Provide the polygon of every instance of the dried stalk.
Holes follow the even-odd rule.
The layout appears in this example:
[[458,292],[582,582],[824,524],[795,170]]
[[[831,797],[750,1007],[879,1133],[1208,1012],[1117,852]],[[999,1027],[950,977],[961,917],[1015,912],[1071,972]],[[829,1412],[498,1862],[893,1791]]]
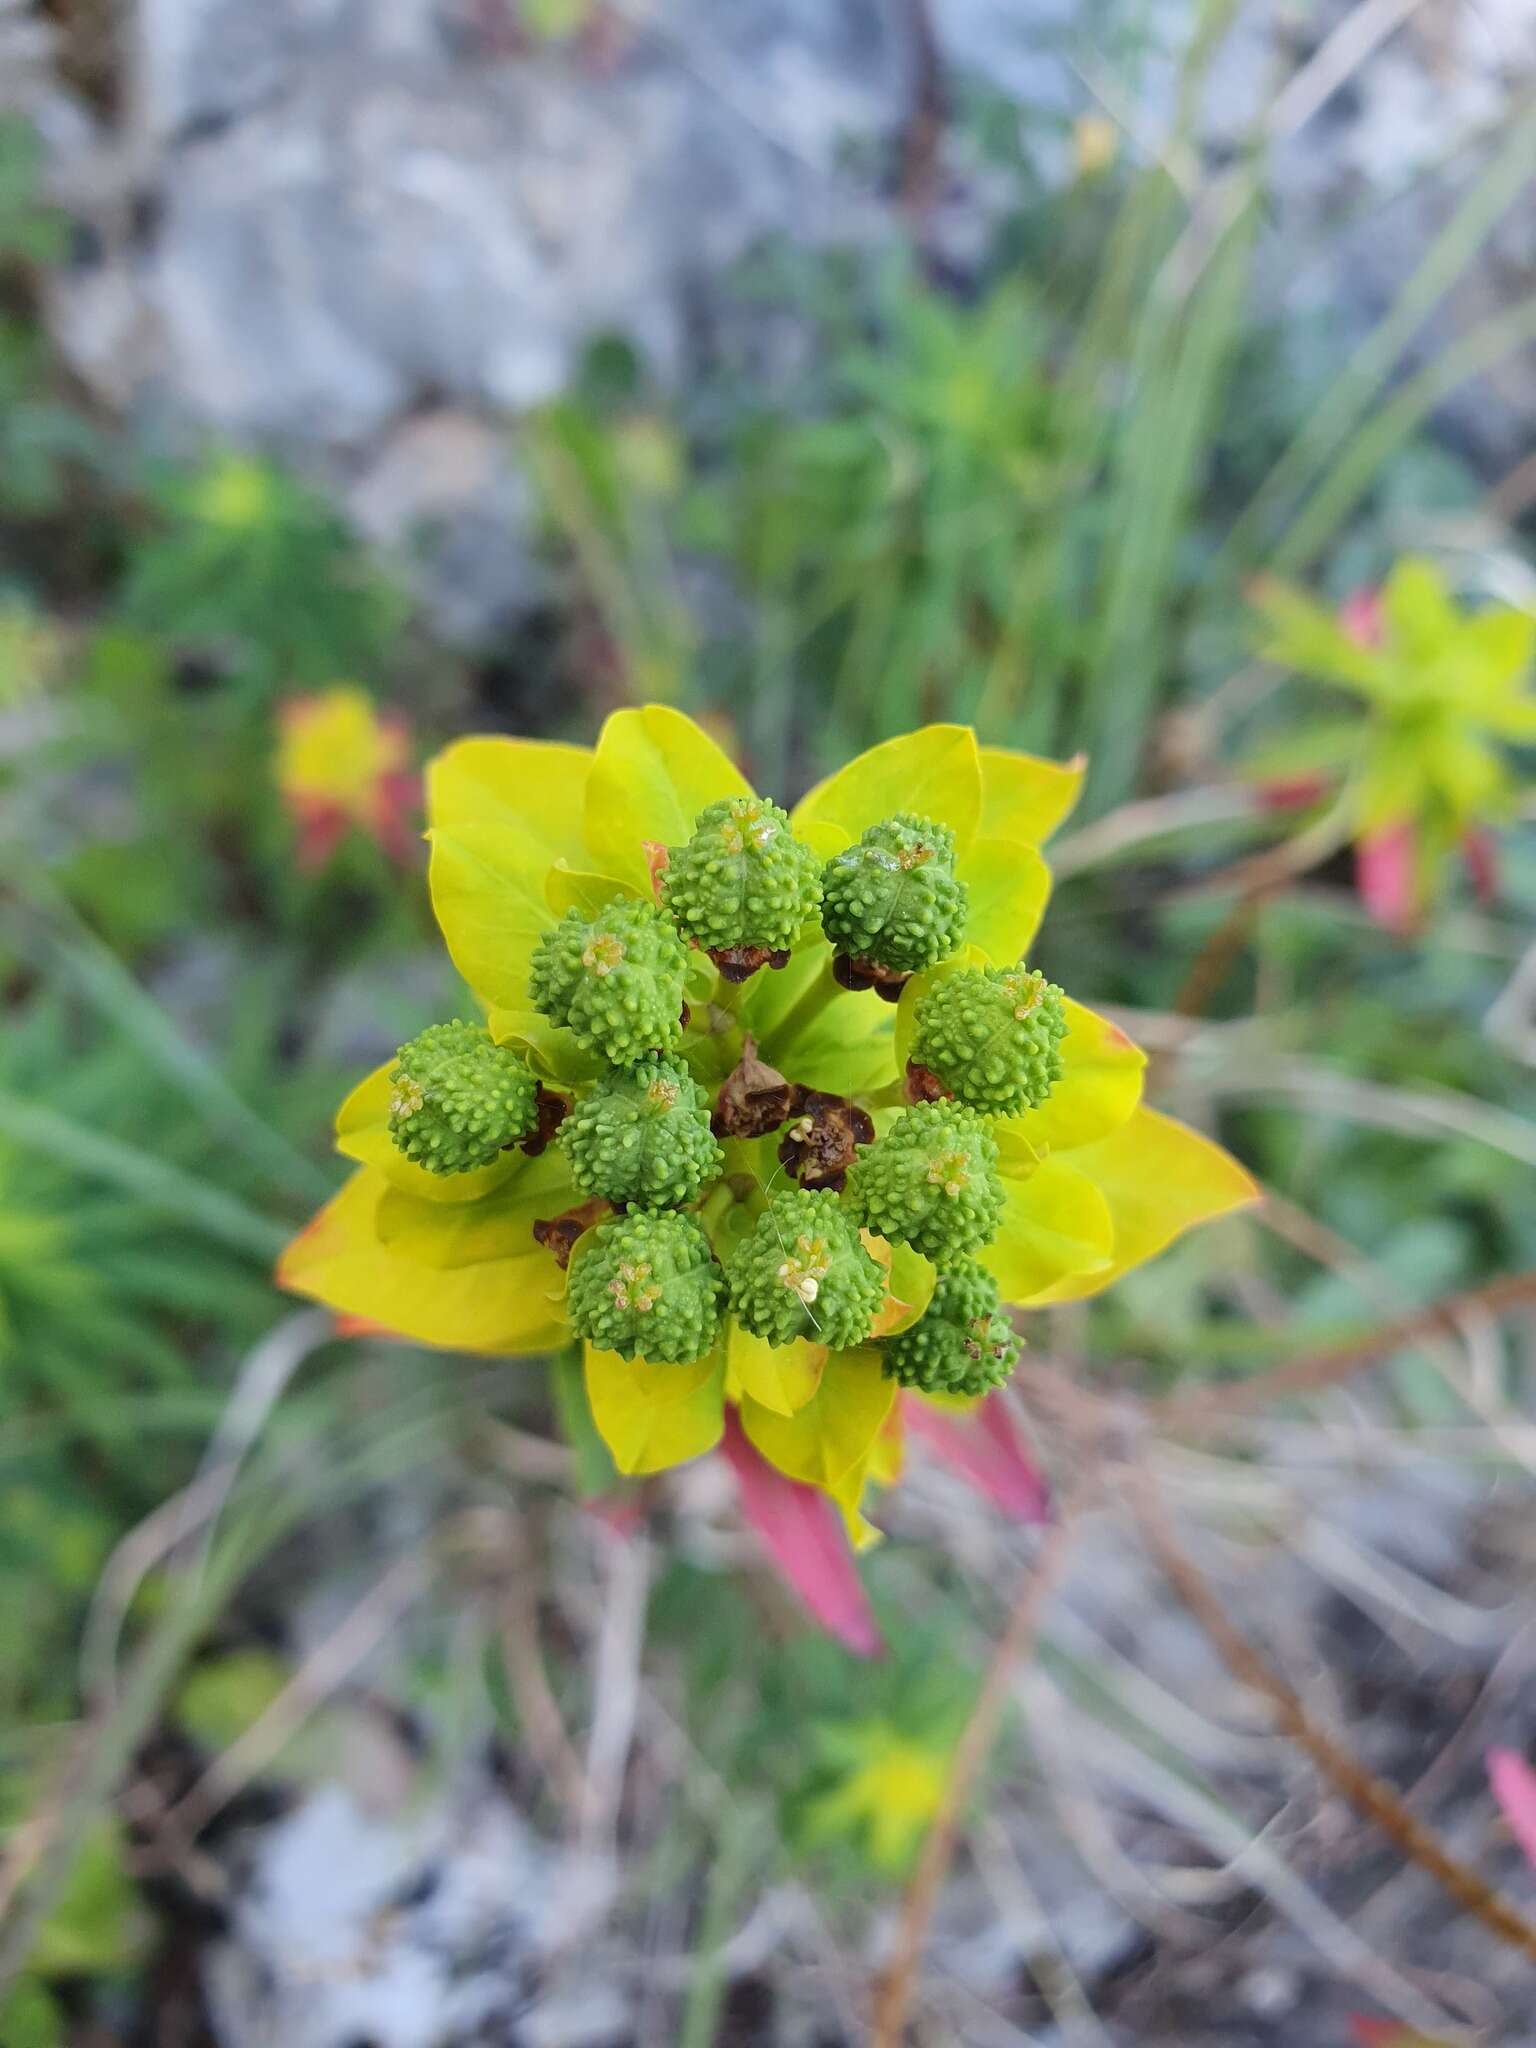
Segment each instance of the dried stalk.
[[1535,1269],[1500,1277],[1481,1286],[1446,1297],[1377,1327],[1357,1338],[1291,1360],[1245,1381],[1198,1391],[1162,1402],[1150,1411],[1150,1418],[1163,1428],[1183,1432],[1217,1429],[1228,1416],[1247,1414],[1285,1396],[1321,1392],[1344,1381],[1356,1371],[1430,1335],[1445,1332],[1456,1336],[1460,1319],[1470,1313],[1495,1315],[1536,1302]]
[[1463,1911],[1478,1919],[1492,1933],[1536,1962],[1536,1927],[1474,1869],[1460,1860],[1411,1810],[1397,1792],[1317,1725],[1297,1694],[1231,1621],[1214,1587],[1176,1537],[1150,1473],[1144,1463],[1130,1468],[1130,1494],[1141,1530],[1178,1598],[1204,1630],[1233,1676],[1269,1702],[1280,1726],[1309,1756],[1322,1774],[1358,1813],[1375,1823],[1409,1861],[1430,1874]]
[[904,1893],[894,1952],[876,1987],[869,2048],[899,2048],[918,1977],[928,1926],[957,1842],[960,1820],[976,1779],[994,1743],[1019,1662],[1032,1652],[1046,1605],[1061,1576],[1082,1513],[1097,1485],[1091,1469],[1064,1504],[1060,1518],[1047,1534],[1026,1576],[955,1751],[943,1797]]

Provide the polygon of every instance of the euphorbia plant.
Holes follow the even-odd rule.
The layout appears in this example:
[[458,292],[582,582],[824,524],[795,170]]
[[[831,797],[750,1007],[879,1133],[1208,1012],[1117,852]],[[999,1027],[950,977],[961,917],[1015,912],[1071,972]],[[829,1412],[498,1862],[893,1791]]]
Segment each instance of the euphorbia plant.
[[857,1546],[874,1538],[863,1509],[900,1472],[905,1421],[1003,1498],[1001,1415],[963,1430],[1015,1365],[1020,1345],[1005,1310],[1090,1296],[1189,1227],[1250,1199],[1252,1182],[1221,1149],[1141,1103],[1143,1055],[1121,1032],[1024,964],[1050,889],[1039,845],[1074,801],[1081,770],[979,745],[970,729],[937,725],[871,749],[785,812],[755,793],[712,739],[677,711],[649,706],[611,716],[595,748],[493,737],[454,744],[428,770],[431,897],[449,950],[486,1020],[436,1025],[361,1083],[340,1109],[337,1144],[359,1169],[284,1256],[285,1283],[369,1325],[451,1348],[510,1356],[581,1344],[590,1412],[622,1473],[652,1473],[725,1445],[749,1513],[823,1618],[868,1647],[868,1622],[829,1591],[839,1571],[824,1517],[833,1503]]
[[1271,578],[1257,584],[1254,596],[1268,626],[1266,658],[1363,701],[1363,713],[1299,720],[1287,738],[1261,751],[1250,766],[1279,794],[1301,802],[1330,801],[1342,836],[1355,844],[1361,898],[1374,918],[1391,930],[1410,931],[1437,892],[1449,856],[1459,848],[1481,894],[1492,890],[1491,830],[1513,814],[1522,786],[1507,749],[1536,741],[1536,697],[1529,688],[1536,637],[1536,617],[1504,606],[1466,612],[1456,605],[1439,570],[1428,560],[1407,557],[1396,566],[1379,591],[1358,592],[1336,616],[1299,591]]

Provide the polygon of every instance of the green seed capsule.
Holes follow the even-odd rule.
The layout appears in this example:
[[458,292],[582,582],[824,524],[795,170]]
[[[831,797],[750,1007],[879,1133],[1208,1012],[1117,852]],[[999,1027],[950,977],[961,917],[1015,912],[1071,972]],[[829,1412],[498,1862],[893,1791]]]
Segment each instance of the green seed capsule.
[[769,800],[743,796],[722,799],[706,807],[698,816],[693,834],[684,847],[673,848],[661,878],[662,901],[684,935],[709,952],[762,951],[769,954],[790,948],[805,925],[815,918],[820,899],[820,878],[815,854],[792,835],[787,814]]
[[598,1348],[659,1365],[692,1363],[711,1349],[718,1333],[725,1282],[704,1231],[692,1216],[669,1212],[634,1211],[596,1225],[571,1262],[568,1307],[575,1330]]
[[838,954],[902,974],[914,973],[951,955],[961,943],[968,909],[967,891],[953,873],[954,839],[949,829],[911,813],[901,813],[867,829],[858,843],[837,854],[823,870],[823,929]]
[[790,1191],[774,1196],[732,1259],[729,1271],[731,1308],[745,1327],[771,1345],[785,1345],[802,1338],[840,1350],[865,1341],[886,1294],[883,1270],[862,1243],[857,1224],[834,1192]]
[[907,1243],[937,1263],[948,1264],[982,1247],[994,1237],[1004,1204],[996,1143],[983,1118],[957,1103],[924,1103],[905,1111],[884,1137],[858,1154],[847,1174],[847,1197],[861,1223],[880,1236]]
[[675,1047],[681,1040],[686,952],[671,924],[649,903],[618,897],[594,917],[575,908],[539,940],[531,961],[529,987],[534,1006],[551,1021],[569,1028],[583,1047],[597,1051],[616,1065],[628,1065],[652,1051]]
[[1062,992],[1041,974],[1018,966],[1006,969],[962,970],[945,977],[915,1004],[912,1061],[930,1070],[960,1102],[990,1114],[1009,1115],[1043,1104],[1064,1070],[1060,1047],[1067,1028]]
[[616,1203],[656,1209],[690,1204],[721,1171],[725,1158],[710,1129],[708,1099],[680,1058],[656,1055],[605,1076],[574,1107],[561,1125],[558,1139],[580,1192]]
[[406,1158],[436,1174],[449,1175],[487,1165],[505,1148],[536,1128],[538,1084],[526,1062],[511,1049],[498,1047],[484,1028],[457,1020],[431,1026],[399,1049],[391,1072],[390,1135]]
[[994,1276],[970,1260],[941,1272],[929,1307],[915,1324],[880,1344],[885,1373],[904,1387],[928,1393],[975,1396],[1002,1385],[1012,1373],[1019,1355],[1019,1340],[1000,1310],[1000,1292]]

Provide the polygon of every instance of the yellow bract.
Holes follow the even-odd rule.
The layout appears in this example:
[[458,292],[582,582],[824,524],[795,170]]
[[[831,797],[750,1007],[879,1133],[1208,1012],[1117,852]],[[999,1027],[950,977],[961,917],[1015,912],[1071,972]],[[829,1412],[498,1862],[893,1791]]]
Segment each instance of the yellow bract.
[[1227,1152],[1195,1131],[1142,1105],[1116,1131],[1071,1153],[1071,1163],[1094,1185],[1107,1204],[1114,1228],[1112,1259],[1106,1268],[1089,1276],[1069,1274],[1032,1298],[1036,1304],[1074,1299],[1098,1292],[1129,1269],[1145,1262],[1193,1226],[1220,1217],[1259,1198],[1261,1189]]
[[878,1352],[867,1347],[831,1355],[813,1397],[790,1416],[781,1415],[745,1394],[739,1407],[744,1431],[761,1454],[788,1476],[835,1494],[839,1486],[867,1456],[894,1403],[896,1385],[885,1376]]
[[980,749],[983,783],[983,802],[980,829],[983,834],[1042,846],[1074,808],[1081,792],[1087,764],[1085,755],[1064,764],[1004,748],[984,747]]
[[733,1398],[747,1397],[781,1416],[790,1417],[814,1398],[829,1356],[828,1347],[800,1339],[786,1345],[774,1346],[745,1329],[732,1316],[728,1326],[727,1353],[727,1388]]
[[[595,749],[511,739],[466,739],[441,754],[427,775],[432,900],[454,963],[487,1010],[496,1041],[518,1047],[548,1084],[569,1089],[591,1080],[602,1064],[528,1006],[528,965],[538,938],[570,907],[594,910],[618,893],[650,898],[656,848],[682,843],[703,805],[748,786],[713,740],[679,712],[655,705],[610,717]],[[757,974],[713,1034],[690,1033],[687,1053],[708,1086],[722,1079],[749,1030],[762,1058],[799,1082],[857,1096],[880,1094],[904,1071],[916,997],[956,966],[1012,963],[1032,941],[1050,886],[1038,846],[1074,802],[1083,769],[977,745],[969,729],[940,724],[873,749],[814,789],[794,813],[796,827],[827,854],[898,809],[931,816],[955,831],[972,903],[967,943],[955,960],[910,982],[896,1010],[872,994],[819,997],[830,989],[831,947],[818,935],[796,948],[787,970]],[[516,1149],[471,1174],[435,1177],[403,1158],[390,1139],[388,1063],[351,1092],[337,1117],[337,1147],[361,1168],[284,1254],[279,1277],[352,1321],[445,1347],[492,1354],[541,1353],[569,1340],[564,1277],[531,1233],[535,1219],[556,1217],[578,1201],[558,1146],[531,1160]],[[995,1124],[1006,1200],[1000,1231],[984,1257],[1011,1302],[1045,1303],[1093,1293],[1197,1223],[1254,1198],[1251,1180],[1211,1142],[1140,1105],[1145,1057],[1114,1024],[1069,1000],[1063,1076],[1043,1108]],[[832,1496],[859,1548],[878,1538],[859,1510],[866,1484],[892,1484],[902,1464],[901,1415],[877,1348],[769,1347],[729,1322],[714,1353],[690,1366],[656,1365],[587,1348],[584,1374],[594,1419],[622,1472],[644,1474],[701,1455],[719,1440],[729,1399],[755,1449],[781,1471]],[[933,1266],[906,1247],[866,1239],[889,1276],[876,1336],[888,1335],[923,1313],[936,1283]],[[710,1225],[722,1256],[780,1172],[773,1138],[728,1147],[728,1171],[752,1197]],[[703,956],[694,954],[687,1000],[711,1019],[718,993]]]
[[604,725],[586,789],[584,814],[586,842],[598,868],[649,892],[650,876],[646,845],[680,846],[691,837],[698,812],[721,797],[752,794],[749,784],[717,744],[685,715],[662,705],[614,713]]
[[[560,1277],[543,1249],[533,1241],[528,1211],[502,1211],[493,1247],[482,1241],[474,1249],[489,1254],[458,1263],[443,1264],[444,1243],[431,1233],[431,1219],[456,1212],[402,1194],[376,1169],[361,1168],[286,1250],[277,1268],[280,1285],[325,1303],[349,1322],[444,1348],[497,1355],[544,1352],[566,1340],[568,1328],[561,1304],[551,1298]],[[382,1233],[380,1209],[387,1196],[395,1206],[383,1220],[392,1226],[389,1238]]]
[[712,1449],[722,1435],[725,1367],[723,1347],[692,1365],[653,1364],[639,1359],[630,1361],[587,1344],[584,1355],[586,1388],[593,1418],[621,1472],[639,1476],[683,1463]]
[[982,807],[981,758],[973,730],[960,725],[933,725],[886,742],[855,758],[810,791],[790,814],[796,830],[814,824],[831,824],[845,831],[850,841],[856,840],[868,826],[898,812],[909,811],[951,828],[962,857],[976,834]]

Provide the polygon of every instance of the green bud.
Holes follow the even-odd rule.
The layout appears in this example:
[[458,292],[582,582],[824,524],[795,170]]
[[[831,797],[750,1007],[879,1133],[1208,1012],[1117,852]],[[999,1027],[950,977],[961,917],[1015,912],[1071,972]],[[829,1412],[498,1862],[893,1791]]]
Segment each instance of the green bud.
[[650,903],[618,897],[594,917],[575,908],[539,940],[531,960],[529,986],[533,1004],[547,1019],[569,1028],[583,1047],[596,1050],[616,1065],[628,1065],[653,1050],[675,1047],[681,1040],[686,952],[672,926]]
[[880,1266],[863,1245],[856,1222],[834,1192],[794,1190],[775,1195],[733,1257],[729,1271],[731,1305],[744,1327],[771,1345],[785,1345],[802,1338],[839,1350],[855,1346],[866,1340],[885,1296],[885,1278]]
[[1067,1029],[1062,990],[1021,965],[1005,969],[961,970],[942,979],[915,1004],[912,1061],[930,1070],[961,1102],[990,1114],[1010,1115],[1043,1104],[1063,1071],[1060,1046]]
[[954,839],[949,829],[911,813],[901,813],[867,829],[858,843],[834,856],[823,871],[823,930],[838,954],[903,974],[914,973],[951,955],[961,943],[968,907],[967,891],[953,873]]
[[504,1148],[532,1132],[537,1124],[538,1083],[525,1061],[509,1048],[498,1047],[484,1028],[457,1020],[433,1025],[399,1049],[391,1072],[390,1135],[405,1157],[432,1172],[446,1176],[489,1164]]
[[977,1396],[1003,1384],[1012,1372],[1019,1356],[1019,1339],[1000,1310],[1000,1288],[991,1274],[970,1260],[940,1273],[929,1307],[915,1324],[880,1344],[886,1374],[903,1386],[927,1393]]
[[766,799],[740,795],[705,806],[686,845],[669,850],[669,861],[661,876],[661,897],[683,934],[711,953],[746,951],[768,955],[789,949],[804,926],[814,918],[820,901],[820,880],[815,853],[793,837],[786,812]]
[[983,1119],[962,1105],[947,1103],[923,1103],[904,1112],[883,1139],[858,1153],[847,1174],[848,1199],[860,1221],[876,1234],[906,1243],[936,1262],[945,1265],[987,1244],[994,1235],[1004,1206],[996,1142]]
[[580,1192],[619,1204],[661,1208],[690,1204],[721,1171],[725,1158],[710,1129],[708,1099],[680,1058],[656,1055],[604,1076],[570,1111],[557,1135]]
[[598,1348],[657,1364],[688,1364],[703,1356],[715,1344],[725,1282],[703,1229],[690,1214],[637,1211],[599,1223],[580,1244],[570,1268],[568,1307],[575,1330]]

